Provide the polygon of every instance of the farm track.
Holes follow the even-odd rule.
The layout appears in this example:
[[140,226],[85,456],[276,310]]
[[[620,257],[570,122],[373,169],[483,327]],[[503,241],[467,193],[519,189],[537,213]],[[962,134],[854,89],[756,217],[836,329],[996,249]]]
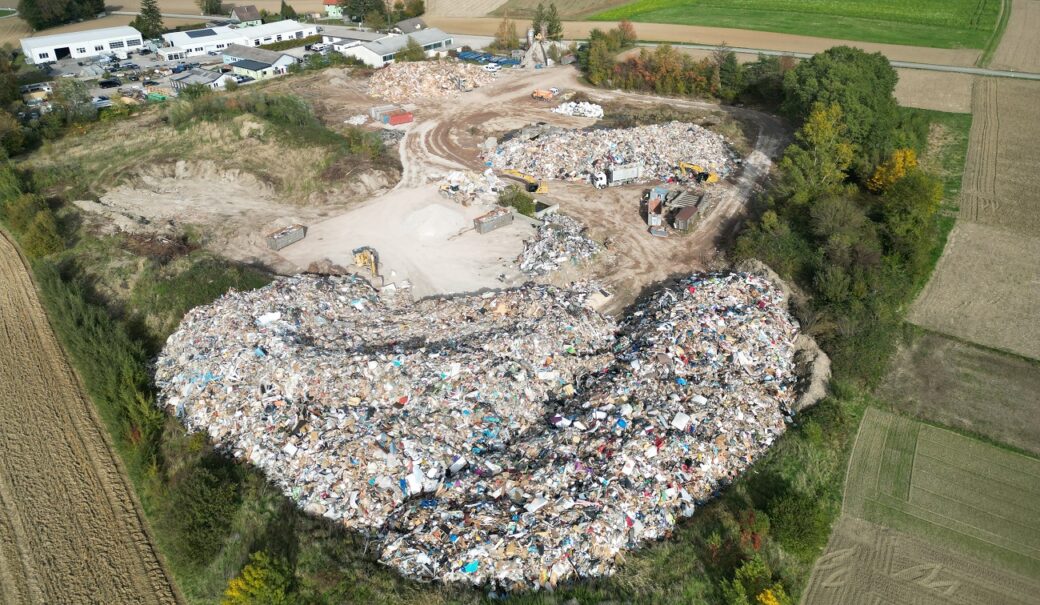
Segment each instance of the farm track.
[[174,604],[180,601],[151,541],[137,501],[91,403],[84,394],[52,332],[39,301],[26,264],[6,235],[0,232],[0,331],[5,346],[0,347],[0,494],[0,600],[4,603],[141,603]]

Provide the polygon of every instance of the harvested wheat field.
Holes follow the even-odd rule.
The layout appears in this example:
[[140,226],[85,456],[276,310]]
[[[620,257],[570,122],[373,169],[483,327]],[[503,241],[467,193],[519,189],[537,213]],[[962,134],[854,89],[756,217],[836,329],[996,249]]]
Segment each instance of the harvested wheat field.
[[1013,0],[1011,7],[1011,16],[1003,37],[990,65],[991,68],[1036,72],[1040,71],[1040,21],[1040,0]]
[[1034,361],[965,343],[940,334],[923,331],[893,357],[890,373],[877,393],[882,400],[913,416],[982,435],[1010,445],[1040,454],[1040,368],[1040,362]]
[[842,517],[834,531],[826,553],[817,561],[803,603],[807,605],[841,603],[993,603],[1024,604],[1034,602],[1040,587],[1040,460],[1021,455],[945,430],[870,408],[864,415],[849,463]]
[[152,544],[138,504],[90,401],[85,397],[48,324],[26,266],[5,234],[0,233],[0,330],[4,335],[4,345],[0,349],[0,466],[0,603],[178,603],[178,598]]
[[1040,137],[1040,85],[1008,80],[979,79],[973,93],[973,121],[957,222],[929,284],[912,306],[908,318],[911,322],[965,340],[1040,360],[1040,324],[1037,320],[1036,300],[1040,300],[1040,281],[1037,277],[1037,267],[1040,263],[1040,211],[1040,147],[1035,143]]

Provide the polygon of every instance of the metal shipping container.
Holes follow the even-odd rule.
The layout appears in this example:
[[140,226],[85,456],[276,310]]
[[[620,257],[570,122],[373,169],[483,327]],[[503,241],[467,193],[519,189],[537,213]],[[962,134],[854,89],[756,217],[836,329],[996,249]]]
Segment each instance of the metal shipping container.
[[512,223],[514,217],[512,211],[504,208],[499,208],[472,220],[473,221],[475,230],[481,234],[485,234],[496,229]]
[[267,244],[269,248],[276,251],[284,248],[303,239],[306,234],[307,227],[299,224],[295,224],[277,230],[267,235]]

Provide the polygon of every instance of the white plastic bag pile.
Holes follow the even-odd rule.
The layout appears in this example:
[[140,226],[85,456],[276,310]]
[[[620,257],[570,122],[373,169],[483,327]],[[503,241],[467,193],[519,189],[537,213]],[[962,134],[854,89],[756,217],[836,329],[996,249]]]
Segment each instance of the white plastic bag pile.
[[583,101],[581,102],[565,102],[552,109],[552,112],[565,115],[594,118],[598,119],[604,116],[603,107],[597,104]]

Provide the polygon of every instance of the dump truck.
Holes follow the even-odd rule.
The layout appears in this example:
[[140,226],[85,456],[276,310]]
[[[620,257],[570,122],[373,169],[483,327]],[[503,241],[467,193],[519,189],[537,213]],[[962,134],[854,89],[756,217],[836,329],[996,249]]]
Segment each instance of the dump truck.
[[637,163],[612,166],[601,172],[594,173],[591,177],[592,184],[598,188],[604,188],[610,186],[617,186],[629,183],[640,179],[643,175],[643,168],[641,164]]
[[717,174],[706,169],[699,165],[685,162],[680,162],[678,166],[677,171],[682,178],[695,180],[693,181],[697,183],[713,183],[718,182],[719,178]]
[[543,90],[537,89],[532,92],[532,98],[537,100],[550,101],[554,98],[555,94],[552,90]]
[[538,179],[532,176],[514,169],[505,169],[502,172],[505,177],[524,183],[526,191],[530,193],[544,194],[548,192],[548,188],[545,182]]

